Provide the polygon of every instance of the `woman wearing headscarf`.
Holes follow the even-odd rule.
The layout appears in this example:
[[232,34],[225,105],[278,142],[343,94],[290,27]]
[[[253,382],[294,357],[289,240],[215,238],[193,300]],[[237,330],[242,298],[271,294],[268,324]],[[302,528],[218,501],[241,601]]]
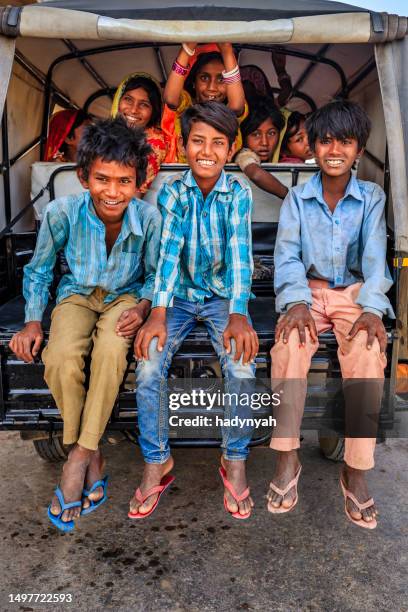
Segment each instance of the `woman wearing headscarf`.
[[129,126],[143,129],[145,133],[147,142],[152,150],[148,157],[148,163],[146,180],[141,187],[139,193],[142,197],[146,193],[158,172],[161,164],[165,160],[167,149],[167,139],[160,126],[162,111],[162,97],[159,83],[151,76],[145,73],[138,72],[130,74],[122,80],[115,93],[111,111],[111,115],[115,117],[119,114],[123,116]]

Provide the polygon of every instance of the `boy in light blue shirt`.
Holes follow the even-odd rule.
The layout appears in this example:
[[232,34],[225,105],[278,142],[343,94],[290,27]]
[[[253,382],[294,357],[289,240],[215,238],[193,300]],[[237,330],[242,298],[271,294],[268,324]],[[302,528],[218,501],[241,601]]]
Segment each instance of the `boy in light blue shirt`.
[[[272,514],[290,511],[297,503],[297,483],[301,469],[298,457],[299,433],[306,392],[306,378],[312,357],[318,348],[318,334],[332,329],[339,345],[338,355],[343,379],[353,379],[354,388],[366,394],[366,402],[361,394],[356,404],[352,391],[353,385],[345,385],[346,417],[353,419],[367,411],[377,416],[381,403],[387,338],[382,319],[383,315],[395,316],[386,293],[392,284],[386,261],[386,225],[384,213],[385,194],[377,184],[356,179],[351,171],[357,159],[362,155],[370,130],[370,121],[361,107],[349,101],[335,101],[317,110],[307,123],[308,140],[321,171],[306,183],[291,189],[282,206],[275,249],[275,277],[276,309],[281,315],[276,328],[275,344],[271,352],[273,382],[283,381],[287,392],[277,415],[277,425],[270,444],[277,453],[277,465],[268,494],[268,509]],[[362,435],[345,437],[345,464],[341,478],[347,517],[358,526],[373,529],[376,525],[374,501],[369,497],[364,472],[374,466],[375,430],[367,426]]]
[[[26,301],[25,327],[13,337],[10,346],[19,358],[30,363],[38,353],[43,339],[41,320],[48,301],[48,294],[58,251],[63,250],[70,271],[62,277],[57,290],[57,304],[53,311],[48,343],[42,354],[45,367],[45,378],[64,420],[63,443],[72,446],[55,496],[48,510],[49,520],[62,531],[71,531],[79,514],[89,514],[106,500],[106,480],[103,476],[104,462],[98,445],[112,411],[127,365],[127,354],[135,334],[149,313],[152,298],[161,233],[161,217],[156,208],[134,197],[137,187],[144,182],[149,150],[142,132],[128,127],[122,118],[99,122],[85,129],[78,151],[78,174],[86,193],[55,200],[47,206],[32,261],[24,268],[23,290]],[[89,386],[85,387],[84,363],[88,354],[90,358]]]

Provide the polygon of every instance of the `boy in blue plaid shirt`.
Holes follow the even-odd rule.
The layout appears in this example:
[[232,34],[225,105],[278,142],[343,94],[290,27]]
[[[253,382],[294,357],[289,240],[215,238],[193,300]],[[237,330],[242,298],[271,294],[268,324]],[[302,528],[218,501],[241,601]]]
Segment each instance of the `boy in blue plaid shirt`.
[[[254,358],[258,350],[258,340],[247,313],[253,266],[251,240],[251,191],[246,181],[224,173],[224,164],[232,158],[238,123],[234,113],[223,104],[211,102],[198,104],[188,109],[182,116],[182,137],[190,169],[162,186],[157,201],[163,217],[163,232],[151,314],[135,339],[135,352],[139,362],[137,369],[137,400],[140,435],[139,441],[145,461],[145,468],[141,484],[130,503],[130,518],[147,517],[155,508],[161,493],[171,482],[170,472],[173,466],[168,440],[168,405],[161,397],[161,384],[166,378],[173,357],[185,338],[199,322],[204,322],[220,361],[226,385],[235,380],[235,386],[255,376]],[[245,465],[251,433],[247,429],[223,428],[221,471],[225,488],[225,507],[235,518],[248,518],[253,504],[246,484]],[[236,415],[237,406],[230,406],[229,417]]]

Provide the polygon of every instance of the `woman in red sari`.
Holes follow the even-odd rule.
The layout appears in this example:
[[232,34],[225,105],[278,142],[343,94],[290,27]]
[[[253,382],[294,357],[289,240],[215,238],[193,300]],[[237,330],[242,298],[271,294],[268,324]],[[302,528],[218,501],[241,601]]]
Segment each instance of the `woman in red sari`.
[[59,111],[53,115],[50,121],[49,130],[43,161],[68,162],[76,163],[76,156],[77,148],[83,129],[89,122],[89,117],[81,110],[67,109]]

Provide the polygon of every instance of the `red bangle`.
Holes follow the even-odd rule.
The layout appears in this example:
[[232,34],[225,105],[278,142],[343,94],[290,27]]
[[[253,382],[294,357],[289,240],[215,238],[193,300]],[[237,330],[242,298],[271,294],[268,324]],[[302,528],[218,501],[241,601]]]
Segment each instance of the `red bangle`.
[[175,60],[172,66],[172,71],[173,71],[177,74],[182,75],[180,76],[185,76],[187,75],[189,71],[189,67],[185,67],[180,64],[177,60]]

